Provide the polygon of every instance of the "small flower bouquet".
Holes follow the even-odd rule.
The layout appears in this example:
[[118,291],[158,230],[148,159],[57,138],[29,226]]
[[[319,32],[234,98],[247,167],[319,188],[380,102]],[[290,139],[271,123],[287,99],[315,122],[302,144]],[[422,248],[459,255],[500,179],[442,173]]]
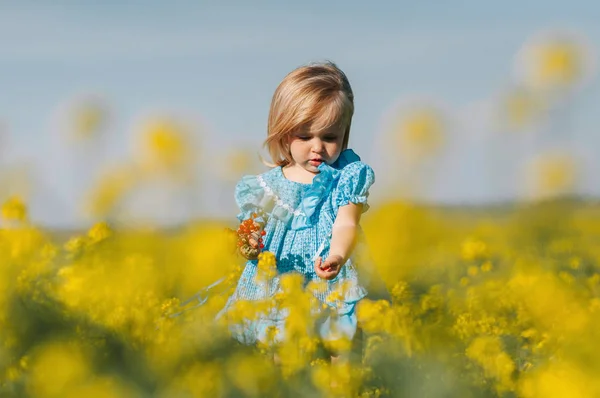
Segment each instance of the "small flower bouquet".
[[237,247],[240,253],[247,259],[257,259],[261,251],[264,247],[262,237],[266,234],[264,230],[264,223],[257,221],[257,214],[252,214],[252,217],[243,221],[236,231],[230,230],[237,235]]

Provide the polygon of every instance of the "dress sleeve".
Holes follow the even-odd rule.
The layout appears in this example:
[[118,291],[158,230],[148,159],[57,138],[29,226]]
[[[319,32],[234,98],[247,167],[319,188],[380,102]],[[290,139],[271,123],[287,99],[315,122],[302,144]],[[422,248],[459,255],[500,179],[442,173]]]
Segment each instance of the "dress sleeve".
[[237,216],[238,220],[241,222],[251,217],[252,214],[263,207],[265,196],[263,187],[259,183],[256,176],[250,175],[246,175],[237,183],[234,192],[235,200],[241,212]]
[[369,189],[375,181],[375,177],[373,169],[363,162],[357,161],[347,165],[342,169],[340,179],[337,188],[337,193],[334,204],[338,208],[349,203],[363,204],[363,213],[369,209],[367,201],[369,194]]

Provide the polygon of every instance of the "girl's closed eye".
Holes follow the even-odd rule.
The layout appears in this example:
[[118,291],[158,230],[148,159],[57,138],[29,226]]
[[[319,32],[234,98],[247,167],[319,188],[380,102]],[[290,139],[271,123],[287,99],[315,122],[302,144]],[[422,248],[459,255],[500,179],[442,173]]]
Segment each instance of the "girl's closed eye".
[[[328,142],[335,142],[338,138],[339,137],[334,135],[332,136],[326,136],[322,139]],[[311,139],[313,137],[307,136],[296,136],[296,138],[301,140],[303,141],[307,141]]]

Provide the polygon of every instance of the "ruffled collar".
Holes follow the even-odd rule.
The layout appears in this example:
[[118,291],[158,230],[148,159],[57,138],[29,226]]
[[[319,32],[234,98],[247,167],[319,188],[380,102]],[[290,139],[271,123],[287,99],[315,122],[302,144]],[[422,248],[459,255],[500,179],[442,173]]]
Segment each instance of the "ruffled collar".
[[291,229],[303,229],[312,226],[312,217],[322,199],[328,196],[334,185],[333,183],[340,177],[341,171],[344,167],[353,162],[360,161],[360,157],[351,149],[345,149],[340,155],[336,161],[331,165],[324,163],[318,166],[320,172],[314,177],[311,185],[305,192],[298,208],[299,212],[292,218]]

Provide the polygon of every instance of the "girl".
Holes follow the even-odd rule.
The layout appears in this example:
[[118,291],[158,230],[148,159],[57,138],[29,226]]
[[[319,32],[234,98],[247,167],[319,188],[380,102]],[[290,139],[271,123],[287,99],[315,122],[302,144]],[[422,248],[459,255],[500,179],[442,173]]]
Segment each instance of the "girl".
[[[375,177],[372,168],[360,161],[360,157],[347,147],[354,108],[352,89],[346,76],[334,63],[328,62],[300,67],[288,74],[278,86],[272,99],[268,123],[268,136],[265,143],[274,162],[271,170],[259,175],[247,175],[240,180],[235,189],[235,199],[241,211],[237,217],[241,223],[256,214],[263,214],[259,219],[264,225],[264,235],[260,241],[257,234],[250,241],[251,246],[273,253],[276,259],[276,272],[266,285],[257,278],[259,259],[243,251],[248,260],[236,288],[221,315],[241,300],[255,302],[272,298],[280,289],[280,275],[292,272],[302,274],[306,285],[312,281],[324,281],[325,288],[314,291],[314,295],[329,309],[330,316],[321,317],[316,330],[323,339],[353,338],[357,330],[356,303],[367,295],[365,284],[360,281],[353,250],[360,234],[359,222],[362,214],[368,209],[367,198]],[[276,330],[275,341],[282,341],[285,337],[285,321],[287,313],[272,311],[255,320],[231,327],[234,337],[246,344],[267,340],[270,331]],[[333,305],[328,297],[334,291],[342,291],[342,296]]]

